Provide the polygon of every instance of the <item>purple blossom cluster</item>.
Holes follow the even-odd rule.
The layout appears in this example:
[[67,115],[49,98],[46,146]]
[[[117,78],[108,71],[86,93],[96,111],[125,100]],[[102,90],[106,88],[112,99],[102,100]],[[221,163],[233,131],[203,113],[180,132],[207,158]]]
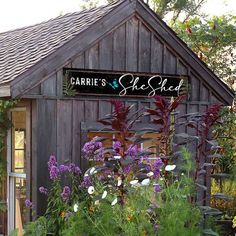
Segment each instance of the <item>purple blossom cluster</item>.
[[26,199],[25,202],[25,206],[29,208],[33,206],[32,202],[28,199]]
[[48,162],[48,168],[51,181],[52,180],[57,180],[59,178],[60,174],[67,173],[65,172],[73,173],[78,175],[82,174],[81,169],[73,163],[71,163],[68,165],[58,165],[56,158],[54,155],[51,155]]
[[87,188],[91,186],[92,186],[92,181],[90,177],[91,176],[84,176],[83,181],[82,181],[80,186],[83,188]]
[[85,143],[85,144],[82,150],[86,154],[85,158],[89,160],[99,161],[103,161],[104,159],[104,148],[102,142],[98,141],[98,137],[96,136],[90,141]]
[[130,144],[126,153],[126,155],[131,156],[133,158],[137,157],[140,151],[140,150],[136,144],[134,145],[135,144],[131,144],[131,146]]
[[39,188],[40,193],[47,195],[48,193],[48,189],[42,186]]
[[63,191],[61,194],[61,196],[64,202],[65,200],[65,202],[68,201],[71,193],[70,188],[68,186],[64,186]]
[[153,162],[152,166],[152,170],[154,174],[154,177],[159,177],[160,175],[160,171],[163,165],[163,163],[161,159],[162,158],[158,158]]
[[118,152],[119,154],[119,151],[121,147],[122,146],[120,141],[115,141],[113,144],[113,148],[117,154]]

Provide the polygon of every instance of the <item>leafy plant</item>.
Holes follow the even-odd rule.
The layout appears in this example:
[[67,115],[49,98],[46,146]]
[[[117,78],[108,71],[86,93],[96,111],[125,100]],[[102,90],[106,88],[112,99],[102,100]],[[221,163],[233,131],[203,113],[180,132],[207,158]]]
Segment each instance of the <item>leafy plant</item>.
[[72,97],[76,95],[77,93],[73,86],[68,79],[65,78],[63,81],[63,94],[67,96]]
[[[60,165],[58,164],[55,156],[51,155],[48,163],[48,167],[50,178],[52,182],[49,190],[43,186],[38,189],[43,194],[47,196],[47,209],[43,217],[38,218],[35,222],[32,222],[27,225],[25,231],[25,235],[38,235],[38,231],[37,228],[40,228],[39,232],[42,232],[42,235],[45,235],[44,232],[51,235],[60,235],[65,226],[68,219],[72,213],[74,205],[81,201],[84,197],[83,193],[85,190],[83,186],[83,179],[81,175],[82,173],[79,167],[72,163],[65,165],[64,164]],[[27,207],[32,207],[33,209],[33,204],[27,199],[25,203]],[[67,181],[67,183],[71,183],[71,187],[67,185],[62,186],[64,181]]]

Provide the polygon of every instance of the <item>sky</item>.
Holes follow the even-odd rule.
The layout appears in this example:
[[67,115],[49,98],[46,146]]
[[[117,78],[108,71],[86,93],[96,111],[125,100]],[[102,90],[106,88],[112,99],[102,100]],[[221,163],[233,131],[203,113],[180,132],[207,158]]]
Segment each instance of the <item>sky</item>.
[[[75,12],[81,10],[81,0],[0,0],[0,32],[3,32],[26,26],[32,25],[56,17],[62,13]],[[210,15],[221,15],[229,12],[236,15],[236,0],[208,0],[208,2],[202,10],[206,13]],[[99,0],[102,5],[104,0]]]

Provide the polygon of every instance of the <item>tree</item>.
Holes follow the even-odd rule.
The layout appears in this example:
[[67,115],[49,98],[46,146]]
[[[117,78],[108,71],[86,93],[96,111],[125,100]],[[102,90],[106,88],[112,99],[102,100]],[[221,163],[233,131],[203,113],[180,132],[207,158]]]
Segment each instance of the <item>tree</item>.
[[236,70],[235,66],[236,60],[236,53],[235,49],[236,43],[235,39],[236,37],[236,16],[225,15],[218,17],[214,17],[206,19],[198,17],[194,17],[185,22],[177,21],[173,28],[178,35],[210,68],[218,77],[222,79],[226,82],[232,87],[233,87],[234,82],[236,74]]

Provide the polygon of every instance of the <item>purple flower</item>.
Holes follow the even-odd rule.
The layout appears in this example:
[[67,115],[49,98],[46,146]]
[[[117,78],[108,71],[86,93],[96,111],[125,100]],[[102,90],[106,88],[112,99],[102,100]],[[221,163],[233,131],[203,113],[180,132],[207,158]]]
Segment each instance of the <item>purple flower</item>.
[[48,189],[42,186],[39,188],[40,193],[47,195],[48,193]]
[[86,188],[90,187],[91,185],[92,187],[92,181],[90,177],[88,176],[84,176],[83,181],[81,183],[81,187]]
[[96,155],[94,156],[94,160],[97,161],[103,161],[104,159],[104,148],[102,147],[96,151]]
[[121,142],[119,141],[115,141],[113,144],[113,149],[117,152],[119,152],[119,150],[121,147]]
[[157,177],[160,175],[160,169],[162,168],[163,164],[162,160],[159,158],[156,160],[155,161],[152,165],[153,173],[154,171],[154,176]]
[[32,202],[28,199],[26,199],[25,202],[25,206],[29,208],[33,206]]
[[53,155],[51,155],[48,162],[48,168],[50,172],[51,167],[53,166],[57,166],[57,164],[56,157]]
[[83,173],[82,172],[81,170],[77,165],[74,170],[74,173],[79,175]]
[[96,141],[94,145],[95,149],[99,149],[103,147],[103,146],[102,142],[98,142]]
[[127,164],[129,165],[124,166],[123,170],[125,174],[129,174],[130,173],[132,169],[132,165],[131,164]]
[[60,173],[62,173],[67,172],[69,168],[67,167],[69,166],[64,165],[60,165],[59,168]]
[[160,185],[159,184],[155,184],[154,188],[154,192],[157,193],[161,191]]
[[74,163],[70,163],[68,168],[69,172],[74,172],[75,168],[76,167]]
[[131,146],[130,144],[126,153],[128,155],[132,157],[136,157],[139,151],[138,147],[136,146],[138,145],[135,145],[131,144]]
[[49,172],[50,176],[50,179],[53,180],[57,179],[59,175],[59,170],[57,166],[52,166],[50,169],[50,174]]
[[70,188],[67,186],[66,185],[63,189],[63,193],[62,191],[61,196],[63,200],[64,201],[68,201],[71,193]]
[[87,153],[85,154],[89,154],[93,153],[94,147],[95,147],[94,143],[90,142],[86,142],[82,150],[83,150],[83,152]]

